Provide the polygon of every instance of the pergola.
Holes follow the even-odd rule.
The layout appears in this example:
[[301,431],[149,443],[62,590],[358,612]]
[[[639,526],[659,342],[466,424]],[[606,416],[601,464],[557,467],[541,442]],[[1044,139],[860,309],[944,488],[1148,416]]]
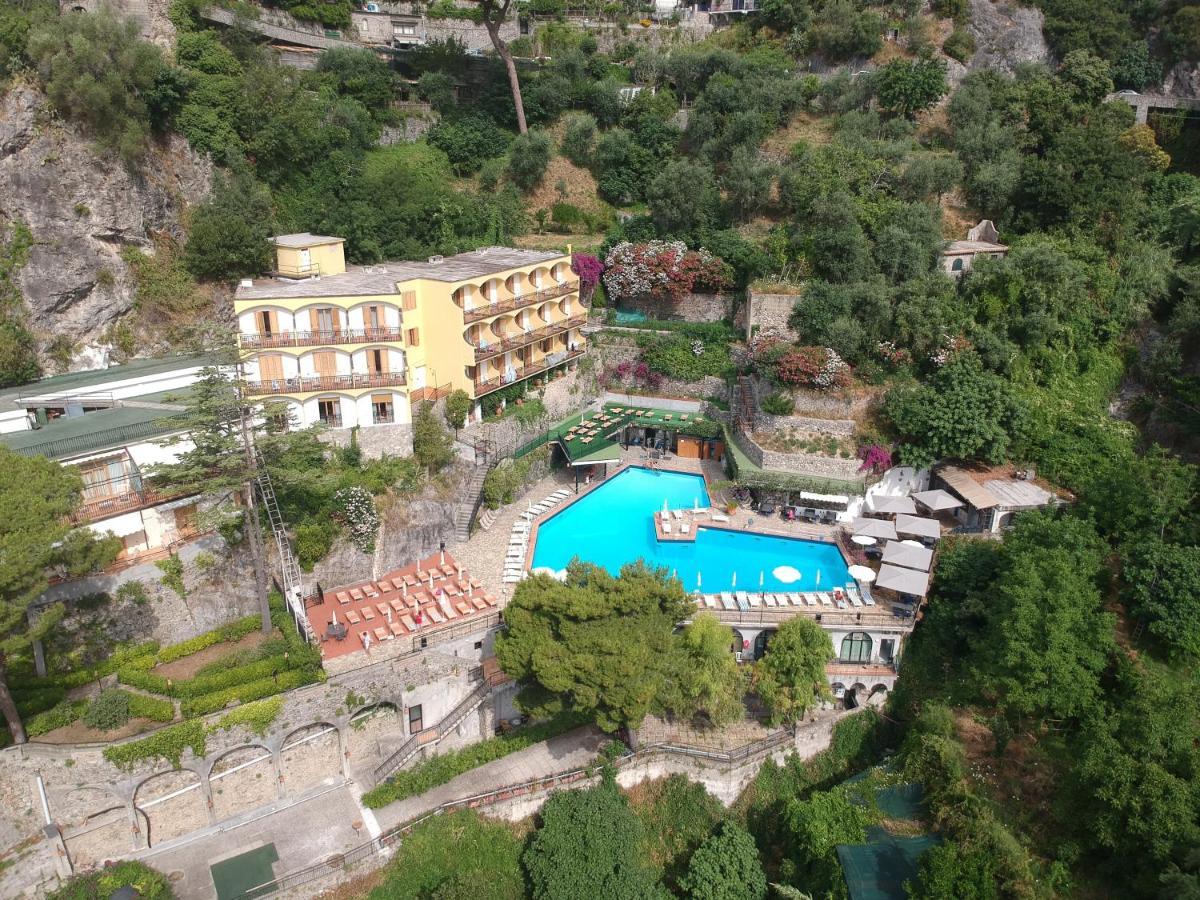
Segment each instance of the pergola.
[[855,535],[863,535],[879,539],[894,540],[898,537],[896,526],[891,522],[879,519],[860,517],[853,522],[850,531]]
[[937,540],[941,535],[941,525],[936,519],[907,515],[897,515],[895,525],[896,533],[916,536],[921,538]]
[[881,559],[882,563],[917,570],[923,572],[928,572],[932,562],[933,551],[927,548],[899,542],[889,541],[885,545]]
[[928,591],[931,574],[884,563],[880,569],[875,581],[875,587],[889,589],[900,593],[924,597]]

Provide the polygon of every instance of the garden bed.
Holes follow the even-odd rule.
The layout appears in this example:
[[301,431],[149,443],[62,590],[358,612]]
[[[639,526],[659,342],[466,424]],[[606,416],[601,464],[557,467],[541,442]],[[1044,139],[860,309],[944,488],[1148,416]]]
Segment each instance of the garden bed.
[[203,668],[237,653],[254,650],[267,640],[282,638],[277,628],[268,635],[262,632],[260,628],[233,641],[216,644],[176,660],[158,664],[151,670],[155,675],[175,680],[186,680],[194,677]]

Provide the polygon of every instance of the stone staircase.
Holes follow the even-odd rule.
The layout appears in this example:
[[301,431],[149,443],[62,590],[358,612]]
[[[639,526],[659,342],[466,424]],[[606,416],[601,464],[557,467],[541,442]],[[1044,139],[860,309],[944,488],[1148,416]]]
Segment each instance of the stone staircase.
[[471,523],[482,502],[484,481],[491,468],[490,464],[485,463],[476,465],[464,493],[463,497],[456,510],[454,524],[456,541],[465,542],[469,539]]

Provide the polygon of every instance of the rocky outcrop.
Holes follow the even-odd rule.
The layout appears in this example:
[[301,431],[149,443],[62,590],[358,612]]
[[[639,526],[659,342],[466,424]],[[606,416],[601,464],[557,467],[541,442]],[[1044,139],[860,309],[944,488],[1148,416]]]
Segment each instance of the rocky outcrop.
[[1042,12],[1034,7],[1021,5],[1012,0],[970,0],[970,20],[968,28],[976,42],[976,52],[967,65],[971,71],[987,68],[998,69],[1011,75],[1021,63],[1049,63],[1053,59],[1042,32],[1044,17]]
[[64,334],[81,346],[95,344],[108,326],[133,306],[133,279],[120,254],[122,249],[130,245],[150,252],[155,234],[180,235],[180,219],[187,206],[205,197],[211,184],[211,164],[177,136],[150,150],[147,158],[133,173],[112,155],[102,153],[70,124],[57,120],[43,95],[34,87],[17,82],[0,97],[0,217],[22,220],[32,231],[34,243],[28,264],[19,272],[18,281],[28,307],[30,327],[43,338]]
[[1179,62],[1167,72],[1161,93],[1167,96],[1186,98],[1200,98],[1200,65],[1186,62]]

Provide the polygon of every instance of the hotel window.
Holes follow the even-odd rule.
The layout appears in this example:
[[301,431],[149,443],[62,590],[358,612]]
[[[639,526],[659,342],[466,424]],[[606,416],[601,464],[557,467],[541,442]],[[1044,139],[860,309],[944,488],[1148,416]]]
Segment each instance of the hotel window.
[[407,343],[414,348],[420,345],[419,336],[419,330],[416,328],[409,328],[407,331]]
[[552,345],[552,339],[546,339],[541,342],[541,349],[543,353],[550,353]]
[[418,704],[408,708],[408,718],[409,732],[410,736],[415,734],[423,730],[422,706]]
[[329,349],[329,351],[317,351],[312,354],[312,358],[314,369],[317,375],[323,378],[331,378],[337,375],[336,352]]
[[123,495],[141,488],[134,472],[127,471],[123,457],[115,457],[110,459],[88,463],[79,467],[79,473],[84,484],[83,499],[88,502]]
[[868,634],[861,632],[857,632],[847,635],[843,640],[841,646],[840,660],[844,662],[868,662],[871,657],[873,642]]
[[372,375],[376,375],[387,374],[388,370],[386,350],[380,349],[371,349],[366,351],[366,359],[368,372]]
[[258,311],[254,314],[258,335],[266,337],[278,333],[277,313],[273,311]]
[[318,401],[318,416],[321,423],[329,427],[341,427],[342,423],[340,408],[340,401],[336,399],[322,399]]
[[403,310],[408,311],[416,310],[416,295],[415,291],[404,291],[401,296],[401,306]]
[[334,333],[338,330],[339,318],[337,311],[331,307],[325,307],[310,310],[310,322],[312,330],[320,334],[323,339],[332,340],[338,335]]
[[374,424],[388,424],[394,422],[394,410],[391,394],[381,394],[379,395],[372,395],[371,399],[373,420]]
[[264,382],[283,381],[283,370],[282,355],[278,354],[262,354],[258,356],[260,381]]
[[374,338],[378,336],[384,326],[385,319],[381,307],[374,305],[364,307],[364,324],[369,336]]

